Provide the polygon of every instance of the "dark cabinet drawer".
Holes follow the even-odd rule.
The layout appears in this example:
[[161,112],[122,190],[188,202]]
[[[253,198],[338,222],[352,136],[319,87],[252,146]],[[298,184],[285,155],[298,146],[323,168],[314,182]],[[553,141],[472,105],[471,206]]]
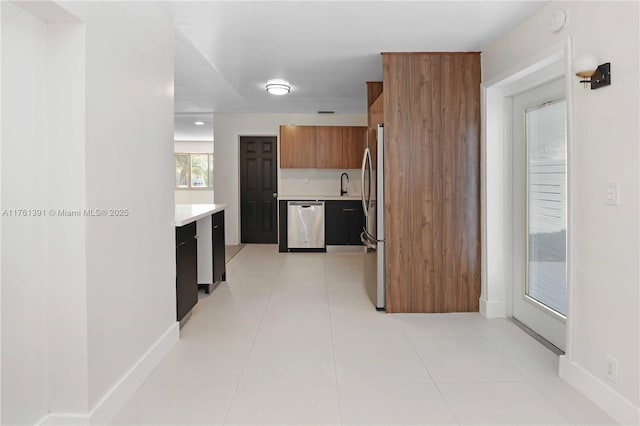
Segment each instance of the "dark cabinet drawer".
[[176,246],[180,245],[180,244],[185,242],[196,235],[196,222],[193,222],[186,225],[180,227],[176,227]]

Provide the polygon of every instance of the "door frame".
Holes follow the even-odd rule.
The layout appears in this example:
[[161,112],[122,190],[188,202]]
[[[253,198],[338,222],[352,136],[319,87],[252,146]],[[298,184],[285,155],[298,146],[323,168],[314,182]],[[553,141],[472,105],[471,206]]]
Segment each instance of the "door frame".
[[572,40],[570,36],[563,41],[547,49],[490,80],[481,84],[482,119],[483,125],[481,141],[481,192],[482,208],[481,212],[482,240],[482,286],[480,302],[480,313],[487,317],[509,317],[512,313],[512,288],[511,284],[512,268],[511,254],[512,248],[512,189],[510,180],[511,172],[511,105],[510,96],[559,77],[564,71],[565,79],[565,90],[567,126],[567,285],[567,308],[565,338],[565,360],[573,361],[575,285],[574,278],[574,238],[576,178],[573,108]]
[[[281,184],[280,155],[280,140],[279,135],[260,133],[242,133],[237,135],[236,147],[237,157],[237,206],[238,206],[236,219],[237,221],[237,232],[238,244],[242,244],[242,223],[241,219],[242,205],[242,190],[241,179],[242,155],[241,138],[248,137],[267,137],[276,139],[276,192],[279,194],[280,182]],[[275,244],[278,244],[279,236],[279,216],[280,212],[279,205],[279,195],[276,199],[276,217],[277,237],[278,239]]]

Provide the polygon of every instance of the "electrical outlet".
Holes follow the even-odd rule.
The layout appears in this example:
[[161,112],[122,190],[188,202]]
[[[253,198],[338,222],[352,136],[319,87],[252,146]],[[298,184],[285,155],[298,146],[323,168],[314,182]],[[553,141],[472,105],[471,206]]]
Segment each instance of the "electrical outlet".
[[614,358],[608,355],[607,354],[605,362],[605,377],[612,381],[612,382],[617,383],[618,381],[618,361]]

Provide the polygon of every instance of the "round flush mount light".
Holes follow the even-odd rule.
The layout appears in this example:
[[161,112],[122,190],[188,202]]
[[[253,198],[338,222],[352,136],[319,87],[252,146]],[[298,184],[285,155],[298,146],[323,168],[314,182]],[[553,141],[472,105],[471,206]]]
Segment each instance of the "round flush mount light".
[[203,126],[205,123],[201,121],[195,121],[194,124],[198,126]]
[[289,93],[291,89],[289,82],[282,80],[269,80],[266,85],[266,91],[271,94],[281,96]]

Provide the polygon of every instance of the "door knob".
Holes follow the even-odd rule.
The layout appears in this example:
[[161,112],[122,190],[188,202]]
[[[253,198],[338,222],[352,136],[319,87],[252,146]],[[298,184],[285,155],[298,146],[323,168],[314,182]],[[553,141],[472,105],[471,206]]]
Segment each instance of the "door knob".
[[278,194],[275,192],[273,193],[272,194],[273,198],[277,198]]

